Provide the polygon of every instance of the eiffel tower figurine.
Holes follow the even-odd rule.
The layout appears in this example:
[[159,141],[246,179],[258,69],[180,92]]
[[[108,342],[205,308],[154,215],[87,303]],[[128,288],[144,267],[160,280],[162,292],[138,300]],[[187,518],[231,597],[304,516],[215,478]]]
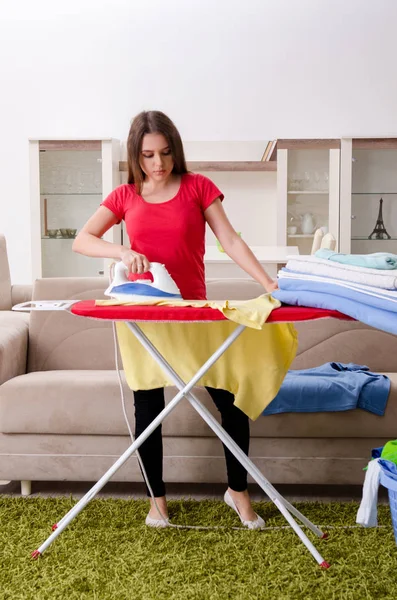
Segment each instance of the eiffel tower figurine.
[[378,215],[375,227],[373,231],[367,239],[378,239],[376,240],[385,239],[391,239],[391,236],[387,232],[383,220],[382,207],[383,203],[383,199],[381,197]]

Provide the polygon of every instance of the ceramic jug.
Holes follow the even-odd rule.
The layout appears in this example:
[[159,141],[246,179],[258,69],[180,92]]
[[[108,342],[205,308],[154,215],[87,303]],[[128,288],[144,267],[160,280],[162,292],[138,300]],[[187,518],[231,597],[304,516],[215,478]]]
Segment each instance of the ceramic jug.
[[312,234],[315,228],[315,221],[314,216],[310,213],[305,213],[301,218],[301,229],[303,234]]

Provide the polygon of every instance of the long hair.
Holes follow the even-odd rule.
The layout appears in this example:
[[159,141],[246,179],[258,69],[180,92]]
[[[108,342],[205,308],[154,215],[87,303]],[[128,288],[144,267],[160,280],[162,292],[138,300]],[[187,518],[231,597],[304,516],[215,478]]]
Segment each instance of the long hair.
[[181,137],[176,127],[169,117],[159,111],[143,111],[133,119],[128,136],[127,145],[128,169],[128,183],[134,183],[138,194],[140,195],[145,175],[140,165],[140,155],[142,148],[142,143],[144,135],[151,133],[162,134],[165,138],[170,149],[174,164],[172,173],[179,174],[184,174],[188,172]]

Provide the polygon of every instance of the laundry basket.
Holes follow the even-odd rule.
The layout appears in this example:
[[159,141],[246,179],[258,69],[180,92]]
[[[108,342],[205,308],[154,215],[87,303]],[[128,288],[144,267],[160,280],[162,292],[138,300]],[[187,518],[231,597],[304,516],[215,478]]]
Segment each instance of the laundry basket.
[[396,544],[397,544],[397,480],[390,477],[387,473],[385,469],[381,465],[380,481],[381,485],[387,488],[388,492],[390,508],[393,527]]

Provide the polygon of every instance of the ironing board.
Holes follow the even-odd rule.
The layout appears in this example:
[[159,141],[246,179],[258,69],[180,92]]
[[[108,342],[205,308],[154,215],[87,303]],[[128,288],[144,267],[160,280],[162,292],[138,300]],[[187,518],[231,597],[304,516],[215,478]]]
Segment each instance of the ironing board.
[[[140,322],[210,323],[227,319],[219,310],[207,307],[203,308],[169,306],[117,305],[96,305],[95,300],[71,301],[46,301],[28,302],[14,307],[20,310],[67,310],[76,316],[111,321],[123,321],[140,342],[171,379],[179,391],[164,409],[100,479],[53,528],[52,533],[42,545],[31,554],[34,559],[42,554],[140,446],[162,422],[181,400],[185,397],[223,443],[233,454],[276,506],[317,562],[323,568],[329,568],[328,564],[316,549],[294,518],[295,517],[318,537],[325,538],[328,536],[312,523],[280,494],[226,432],[208,410],[191,391],[193,387],[244,330],[245,325],[238,325],[223,343],[188,382],[184,382],[144,334],[139,326]],[[267,319],[266,324],[300,322],[323,318],[333,318],[347,320],[351,318],[336,311],[311,308],[286,306],[274,309]]]

